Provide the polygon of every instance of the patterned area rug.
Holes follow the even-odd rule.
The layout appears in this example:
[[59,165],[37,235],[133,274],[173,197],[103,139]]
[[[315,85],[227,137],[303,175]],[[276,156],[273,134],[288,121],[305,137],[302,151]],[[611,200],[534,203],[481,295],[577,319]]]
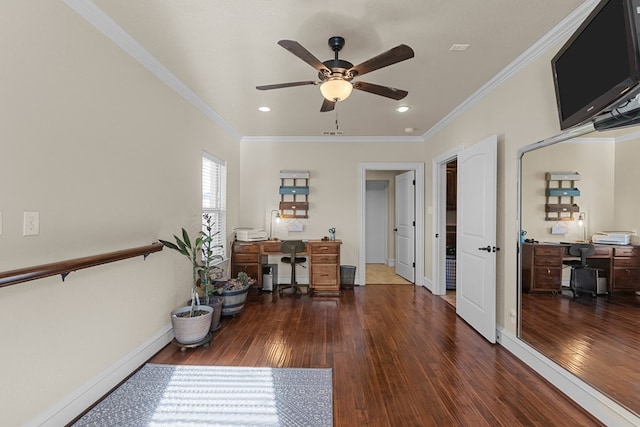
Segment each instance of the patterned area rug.
[[263,368],[197,366],[147,364],[76,422],[73,426],[196,426],[332,426],[332,369]]

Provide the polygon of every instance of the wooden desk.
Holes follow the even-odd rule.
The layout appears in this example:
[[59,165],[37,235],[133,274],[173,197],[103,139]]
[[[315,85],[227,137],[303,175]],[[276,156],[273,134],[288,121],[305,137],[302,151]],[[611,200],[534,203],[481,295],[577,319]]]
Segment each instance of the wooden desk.
[[[315,240],[310,240],[305,243],[305,252],[300,254],[307,257],[310,271],[309,278],[309,286],[311,291],[317,293],[339,293],[340,287],[340,240],[331,241]],[[239,272],[244,271],[252,278],[256,280],[256,286],[262,290],[262,267],[268,263],[266,259],[270,255],[285,255],[280,250],[281,241],[270,241],[246,242],[234,241],[232,245],[231,272],[232,277],[236,277]]]
[[[557,292],[561,290],[562,280],[563,259],[571,257],[568,253],[569,244],[535,243],[522,243],[522,286],[524,291],[528,293],[542,293]],[[608,292],[635,291],[640,290],[640,247],[633,245],[612,245],[594,244],[596,252],[588,258],[589,266],[602,269],[607,280]]]

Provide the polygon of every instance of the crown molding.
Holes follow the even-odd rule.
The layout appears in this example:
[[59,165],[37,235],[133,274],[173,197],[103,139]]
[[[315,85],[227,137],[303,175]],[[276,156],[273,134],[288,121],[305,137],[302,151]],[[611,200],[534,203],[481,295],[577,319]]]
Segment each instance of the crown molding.
[[425,142],[423,138],[418,136],[410,137],[386,136],[359,136],[355,137],[335,136],[318,136],[314,137],[306,136],[263,136],[261,137],[243,137],[240,142],[247,143],[262,143],[285,142],[308,143],[330,143],[334,142],[349,143],[374,143],[378,142],[391,143],[420,143]]
[[206,116],[226,130],[236,141],[242,138],[239,132],[216,112],[203,100],[129,34],[91,0],[64,0],[65,4],[85,19],[108,38],[155,75],[163,82]]
[[508,65],[488,82],[437,123],[422,136],[425,141],[440,131],[476,103],[489,94],[524,68],[544,54],[550,49],[571,35],[599,2],[601,0],[586,0],[583,4],[577,8],[522,54]]
[[237,140],[244,142],[329,142],[424,142],[455,120],[459,116],[558,43],[566,38],[577,28],[600,0],[587,0],[528,49],[477,91],[443,118],[424,134],[420,136],[404,137],[347,137],[343,136],[301,137],[268,136],[260,137],[244,137],[232,126],[177,77],[91,0],[63,0],[67,5],[161,80],[206,116],[219,125]]

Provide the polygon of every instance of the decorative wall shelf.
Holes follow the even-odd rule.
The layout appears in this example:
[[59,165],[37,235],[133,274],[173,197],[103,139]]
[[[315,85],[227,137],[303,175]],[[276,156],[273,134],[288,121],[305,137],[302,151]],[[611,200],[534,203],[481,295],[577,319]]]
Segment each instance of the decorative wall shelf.
[[284,170],[280,172],[280,185],[279,192],[281,199],[279,206],[280,213],[280,217],[285,218],[308,218],[309,202],[308,203],[309,187],[309,171],[290,171]]
[[580,181],[580,174],[576,172],[546,172],[546,188],[545,193],[546,197],[545,212],[545,220],[550,221],[570,221],[575,220],[574,214],[580,211],[579,206],[574,203],[574,198],[580,196],[580,190],[575,187],[575,181]]

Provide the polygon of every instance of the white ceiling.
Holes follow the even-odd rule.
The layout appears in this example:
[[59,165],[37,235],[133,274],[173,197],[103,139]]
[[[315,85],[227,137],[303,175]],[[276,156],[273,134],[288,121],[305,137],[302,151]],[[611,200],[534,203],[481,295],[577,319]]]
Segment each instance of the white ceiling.
[[[177,78],[216,120],[220,120],[239,137],[320,137],[322,132],[336,130],[336,112],[339,126],[345,137],[392,137],[396,139],[421,137],[520,56],[581,5],[595,4],[593,0],[406,0],[395,2],[384,0],[306,0],[77,0],[66,0],[67,4],[97,6]],[[403,100],[397,101],[359,91],[338,105],[335,112],[320,113],[322,99],[318,86],[304,86],[265,91],[255,90],[258,85],[317,79],[317,71],[277,44],[280,39],[296,40],[321,61],[334,58],[326,40],[335,35],[343,36],[347,42],[339,57],[357,64],[400,44],[408,44],[415,52],[414,58],[367,74],[358,80],[407,90],[410,94]],[[452,44],[471,44],[466,51],[449,51]],[[399,105],[408,105],[412,109],[403,115],[393,110]],[[273,110],[262,114],[257,108],[265,104]],[[415,132],[407,133],[404,128],[414,128]]]

